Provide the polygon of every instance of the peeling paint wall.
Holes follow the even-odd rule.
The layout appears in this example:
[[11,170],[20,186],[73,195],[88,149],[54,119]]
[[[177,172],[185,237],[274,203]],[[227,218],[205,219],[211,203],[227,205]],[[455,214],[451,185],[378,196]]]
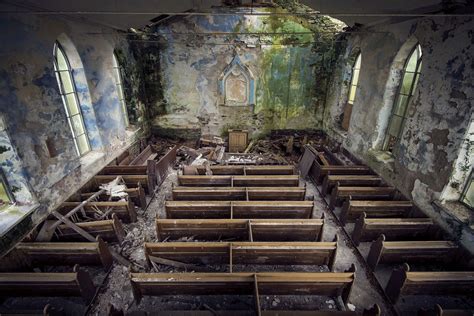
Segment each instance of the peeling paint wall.
[[[264,132],[271,129],[286,128],[295,128],[300,129],[321,127],[321,118],[320,109],[324,103],[328,74],[333,57],[333,40],[336,34],[330,33],[318,34],[317,29],[324,21],[325,29],[341,30],[344,24],[323,16],[315,22],[303,17],[289,16],[246,16],[239,14],[239,8],[230,9],[226,8],[217,10],[235,10],[235,15],[194,16],[173,18],[152,27],[147,32],[157,35],[153,39],[161,43],[156,44],[150,43],[136,44],[135,48],[145,54],[142,61],[145,68],[146,94],[150,102],[152,126],[155,130],[179,128],[198,129],[204,134],[223,135],[228,128],[247,128],[253,133]],[[255,77],[255,101],[253,106],[224,106],[219,92],[219,79],[223,72],[236,55]],[[291,32],[295,34],[278,35],[272,34],[260,35],[247,33],[284,33]],[[261,10],[282,12],[283,9],[271,8]]]
[[[425,212],[439,221],[445,228],[449,228],[467,245],[473,250],[474,240],[472,231],[467,224],[455,227],[441,217],[439,209],[433,206],[432,202],[440,199],[440,194],[448,183],[459,155],[468,156],[466,168],[472,168],[473,149],[463,149],[466,138],[473,137],[465,134],[472,119],[474,94],[473,84],[474,80],[474,20],[470,18],[457,18],[429,18],[379,25],[368,32],[349,36],[343,58],[340,59],[334,75],[327,106],[325,125],[329,133],[344,144],[347,149],[367,163],[418,205]],[[416,42],[420,43],[423,53],[423,62],[420,79],[416,90],[408,106],[408,117],[404,125],[400,143],[396,146],[392,156],[380,151],[385,135],[386,128],[406,57]],[[358,89],[347,135],[341,133],[336,121],[342,110],[341,104],[347,101],[347,89],[343,81],[350,77],[347,67],[347,58],[356,46],[361,49],[362,55],[362,62]]]
[[[5,44],[0,47],[0,116],[3,123],[0,130],[1,164],[11,185],[20,188],[13,193],[20,205],[31,205],[30,209],[22,210],[28,214],[36,203],[40,205],[33,213],[22,219],[23,223],[14,229],[15,234],[3,231],[0,253],[8,247],[10,242],[19,238],[46,216],[47,212],[63,201],[118,154],[122,152],[139,134],[125,130],[122,110],[119,102],[112,65],[114,48],[121,51],[125,68],[129,70],[135,67],[126,39],[114,30],[78,20],[35,16],[22,17],[2,15],[0,19],[0,41]],[[85,124],[93,151],[80,158],[77,155],[53,68],[53,49],[56,39],[62,44],[69,58]],[[127,82],[127,98],[132,99],[138,82]],[[132,115],[132,123],[141,124],[140,113]],[[0,213],[0,221],[8,220],[8,214],[2,209]],[[129,104],[131,114],[143,105]],[[51,146],[56,154],[50,155]]]

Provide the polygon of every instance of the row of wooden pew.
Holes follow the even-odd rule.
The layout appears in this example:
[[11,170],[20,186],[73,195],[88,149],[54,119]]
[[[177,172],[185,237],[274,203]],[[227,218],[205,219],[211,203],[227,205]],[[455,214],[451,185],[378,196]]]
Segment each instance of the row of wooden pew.
[[[109,247],[108,243],[122,243],[126,234],[121,222],[128,223],[137,221],[136,204],[144,210],[147,206],[147,195],[151,195],[160,182],[160,173],[163,177],[175,160],[177,147],[171,150],[159,162],[155,161],[156,156],[149,145],[135,157],[128,153],[120,156],[108,166],[104,168],[85,185],[54,211],[61,217],[67,217],[65,222],[59,220],[53,213],[46,219],[41,228],[15,247],[6,258],[2,258],[2,271],[9,271],[0,273],[0,297],[33,296],[47,297],[78,296],[83,298],[85,305],[90,304],[96,294],[96,288],[91,277],[84,269],[80,269],[78,265],[93,266],[101,266],[108,272],[117,256]],[[112,199],[100,186],[116,179],[118,176],[126,187],[127,198]],[[16,272],[20,270],[30,270],[35,267],[50,267],[52,266],[75,266],[70,272]],[[59,314],[49,304],[42,314]],[[2,315],[15,312],[0,310]],[[159,164],[164,159],[165,163]]]
[[[468,262],[473,259],[457,244],[445,238],[445,233],[432,219],[427,217],[415,207],[415,205],[394,188],[386,184],[383,179],[367,168],[363,171],[362,165],[358,165],[358,173],[354,174],[354,166],[328,163],[336,160],[328,148],[306,148],[305,155],[314,159],[308,173],[320,188],[322,194],[329,196],[328,207],[339,215],[340,222],[348,228],[350,223],[354,223],[351,237],[355,245],[359,246],[361,242],[372,242],[367,258],[368,265],[374,272],[378,264],[403,264],[403,267],[393,270],[384,292],[393,303],[396,303],[401,295],[460,295],[474,297],[474,273],[471,268],[459,263]],[[411,272],[408,263],[417,263],[428,264],[438,263],[448,268],[457,264],[457,271],[449,271]]]

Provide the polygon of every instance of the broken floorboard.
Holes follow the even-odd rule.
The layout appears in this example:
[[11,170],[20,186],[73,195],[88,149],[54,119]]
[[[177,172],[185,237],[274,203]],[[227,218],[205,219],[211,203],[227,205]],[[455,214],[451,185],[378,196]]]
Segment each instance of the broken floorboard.
[[245,218],[249,219],[258,218],[311,218],[314,205],[314,201],[165,201],[166,217],[170,219],[186,219],[199,218],[203,219],[210,218],[225,218],[229,219],[236,218]]
[[[291,175],[295,174],[295,170],[293,166],[289,165],[269,165],[247,166],[231,165],[223,166],[217,165],[219,166],[210,166],[210,169],[213,175]],[[206,167],[202,166],[197,166],[196,169],[199,175],[206,175]]]
[[180,186],[172,188],[172,195],[174,200],[199,200],[203,201],[210,200],[279,200],[304,200],[306,191],[306,187],[184,187]]
[[[83,207],[83,211],[81,210],[76,213],[80,214],[84,211],[84,215],[90,218],[96,218],[96,216],[100,216],[102,212],[102,214],[108,214],[109,218],[112,214],[116,214],[119,219],[124,222],[128,223],[132,222],[136,222],[137,218],[137,214],[133,202],[130,200],[126,201],[109,201],[89,202]],[[81,204],[81,202],[63,202],[57,210],[60,214],[64,214],[71,210],[75,207]]]
[[[147,205],[145,192],[141,185],[136,186],[138,187],[132,188],[128,188],[123,191],[128,194],[128,198],[136,205],[142,208],[143,209],[145,209]],[[86,199],[95,193],[96,192],[80,192],[82,193],[77,193],[79,194],[79,198],[81,201]],[[107,201],[109,200],[110,196],[106,194],[101,194],[103,195],[98,196],[98,199],[102,201],[106,200]]]
[[184,186],[212,186],[235,187],[267,187],[265,186],[274,187],[290,187],[299,185],[299,175],[275,175],[237,176],[215,175],[210,176],[202,175],[181,175],[177,177],[179,185]]
[[251,241],[321,241],[323,233],[324,219],[307,219],[303,220],[285,219],[253,219],[249,220],[241,219],[179,219],[175,220],[171,219],[156,219],[156,228],[158,240],[162,241],[168,238],[174,240],[181,238],[194,238],[197,240],[207,240],[211,241],[222,240]]
[[204,265],[215,264],[224,264],[228,265],[231,273],[233,270],[232,265],[327,265],[332,272],[336,256],[337,248],[337,242],[168,242],[164,243],[144,243],[146,259],[150,262],[150,256],[190,264]]
[[256,288],[258,291],[257,295],[315,295],[337,297],[341,297],[344,304],[348,302],[355,276],[355,272],[324,272],[310,273],[288,272],[283,273],[261,272],[259,273],[177,273],[173,274],[165,273],[130,273],[130,279],[135,299],[138,304],[143,296],[180,295],[254,295]]

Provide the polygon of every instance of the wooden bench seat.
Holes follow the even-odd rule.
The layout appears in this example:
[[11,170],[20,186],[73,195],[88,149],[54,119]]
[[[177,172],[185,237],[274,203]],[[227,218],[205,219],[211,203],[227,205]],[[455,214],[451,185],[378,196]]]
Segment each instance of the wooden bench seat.
[[397,190],[393,187],[370,187],[348,186],[341,186],[337,183],[332,190],[330,198],[329,207],[332,211],[336,206],[340,206],[340,202],[346,199],[350,198],[356,200],[391,200],[395,197]]
[[[117,242],[121,243],[126,235],[124,230],[120,221],[114,213],[111,220],[104,220],[87,222],[83,222],[75,223],[77,226],[83,229],[90,234],[94,236],[100,236],[104,240],[110,242]],[[60,224],[57,230],[57,238],[60,240],[74,240],[83,241],[85,238],[70,227],[65,224]]]
[[239,218],[251,219],[254,218],[311,218],[314,205],[314,201],[165,201],[166,217],[170,219],[215,218],[228,218],[226,219]]
[[0,315],[5,316],[56,316],[60,316],[64,315],[63,312],[54,308],[49,304],[46,304],[42,310],[38,309],[30,309],[26,310],[14,308],[15,309],[4,309],[0,306]]
[[325,165],[318,163],[316,159],[312,165],[309,171],[309,176],[318,184],[322,184],[323,180],[328,174],[335,175],[368,175],[373,174],[369,167],[362,165]]
[[[89,218],[96,218],[102,215],[96,211],[98,211],[104,214],[109,214],[108,217],[112,214],[116,214],[119,219],[124,222],[128,223],[132,222],[136,222],[137,218],[137,214],[133,202],[130,200],[126,201],[109,201],[89,202],[83,207],[85,215]],[[82,203],[80,202],[63,202],[57,210],[59,213],[64,215]],[[80,214],[83,212],[79,209],[78,214]]]
[[386,201],[382,200],[357,200],[347,199],[343,204],[340,217],[341,222],[345,225],[348,221],[352,221],[358,219],[364,211],[368,218],[398,218],[409,217],[414,204],[410,201],[402,201],[390,200]]
[[88,273],[75,266],[74,272],[70,273],[0,273],[0,297],[28,297],[32,296],[47,297],[66,297],[81,296],[84,300],[86,304],[90,303],[95,294],[95,287]]
[[439,262],[448,264],[457,262],[459,259],[460,249],[458,245],[451,241],[385,241],[385,236],[381,235],[377,240],[372,243],[367,259],[368,266],[374,270],[379,263],[410,263],[412,262],[425,263]]
[[15,253],[26,257],[28,262],[33,266],[56,265],[73,265],[77,264],[86,265],[102,265],[106,269],[110,268],[113,262],[112,257],[106,244],[98,235],[96,238],[97,242],[31,242],[18,244],[15,248]]
[[129,176],[138,175],[147,176],[148,187],[154,188],[157,182],[156,161],[152,160],[148,160],[145,165],[116,166],[107,166],[102,169],[99,173],[99,175]]
[[337,249],[337,242],[167,242],[165,243],[145,243],[145,254],[148,261],[158,258],[192,264],[206,265],[213,264],[225,264],[230,266],[230,271],[232,271],[232,265],[250,265],[327,265],[332,271],[335,260]]
[[[256,166],[234,165],[227,165],[225,166],[210,166],[210,169],[213,175],[291,175],[295,174],[294,166],[288,165],[260,165]],[[206,175],[206,167],[202,166],[197,166],[196,168],[199,175]]]
[[241,219],[178,219],[174,220],[170,219],[157,219],[156,224],[157,236],[160,241],[168,238],[174,240],[185,237],[211,241],[220,240],[253,241],[321,241],[323,231],[324,219],[307,219],[303,220],[285,219],[253,219],[249,220]]
[[422,240],[439,239],[441,234],[439,227],[434,223],[432,219],[426,218],[404,218],[382,219],[367,219],[364,212],[356,222],[352,236],[353,241],[357,246],[362,241],[372,241],[378,238],[383,233],[388,240],[398,241],[396,240]]
[[131,166],[135,166],[146,165],[148,160],[154,160],[157,156],[156,152],[155,154],[151,145],[149,145],[139,153],[135,158],[130,161],[129,165]]
[[260,295],[316,295],[336,297],[340,296],[345,304],[348,300],[355,277],[354,272],[344,272],[340,273],[332,272],[303,273],[295,272],[276,273],[270,272],[261,272],[259,273],[176,273],[171,275],[167,273],[130,273],[130,279],[135,299],[138,304],[143,296],[182,295],[254,295],[255,291]]
[[205,201],[214,200],[265,200],[304,200],[306,191],[306,187],[225,187],[184,187],[181,186],[172,188],[172,195],[174,200],[201,200]]
[[328,174],[323,180],[321,192],[323,196],[330,194],[332,190],[337,183],[341,186],[379,186],[383,183],[383,179],[376,175],[336,175]]
[[[140,185],[134,188],[128,188],[124,190],[128,194],[128,198],[136,205],[142,208],[143,209],[145,209],[147,205],[146,197],[144,189]],[[79,193],[79,200],[82,201],[88,198],[94,194],[96,193],[94,192],[83,192]],[[108,201],[110,197],[109,195],[105,194],[98,196],[98,200],[104,201]],[[100,190],[98,187],[96,191]]]
[[299,186],[299,175],[273,175],[237,176],[215,175],[210,176],[202,175],[181,175],[177,177],[179,185],[184,186],[207,186],[240,187],[263,187],[267,186],[272,187],[284,187]]
[[436,272],[411,272],[408,264],[404,264],[401,268],[393,271],[385,289],[386,296],[395,304],[400,296],[409,295],[437,295],[448,296],[457,295],[466,296],[472,298],[474,295],[474,271]]
[[[142,186],[146,194],[152,194],[155,188],[155,182],[151,179],[149,175],[123,175],[119,176],[124,180],[124,182],[128,188],[134,188],[138,187],[138,182]],[[102,184],[108,183],[116,179],[117,176],[113,175],[95,175],[92,180],[96,183],[96,187]]]
[[423,309],[419,310],[417,316],[470,316],[474,315],[474,309],[443,309],[440,305],[436,304],[434,309],[432,310],[427,310]]

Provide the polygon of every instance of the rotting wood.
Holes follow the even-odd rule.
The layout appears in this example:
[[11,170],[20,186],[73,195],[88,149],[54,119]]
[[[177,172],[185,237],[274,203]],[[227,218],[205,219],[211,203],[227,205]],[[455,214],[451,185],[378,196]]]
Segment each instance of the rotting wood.
[[215,175],[210,176],[198,175],[178,175],[178,182],[180,186],[205,186],[212,187],[210,186],[233,187],[284,187],[299,186],[299,177],[296,175],[257,175],[237,176]]
[[362,213],[365,212],[368,218],[398,218],[409,217],[414,205],[411,201],[374,200],[356,200],[348,199],[344,201],[341,212],[340,219],[343,224],[356,219],[359,218]]
[[305,187],[185,187],[179,186],[172,189],[173,200],[247,200],[247,191],[248,193],[248,200],[254,201],[259,200],[304,200],[306,189]]
[[157,264],[160,264],[170,266],[177,268],[182,268],[190,270],[196,270],[200,268],[194,265],[181,262],[164,258],[158,257],[151,255],[147,255],[148,260],[153,262]]

